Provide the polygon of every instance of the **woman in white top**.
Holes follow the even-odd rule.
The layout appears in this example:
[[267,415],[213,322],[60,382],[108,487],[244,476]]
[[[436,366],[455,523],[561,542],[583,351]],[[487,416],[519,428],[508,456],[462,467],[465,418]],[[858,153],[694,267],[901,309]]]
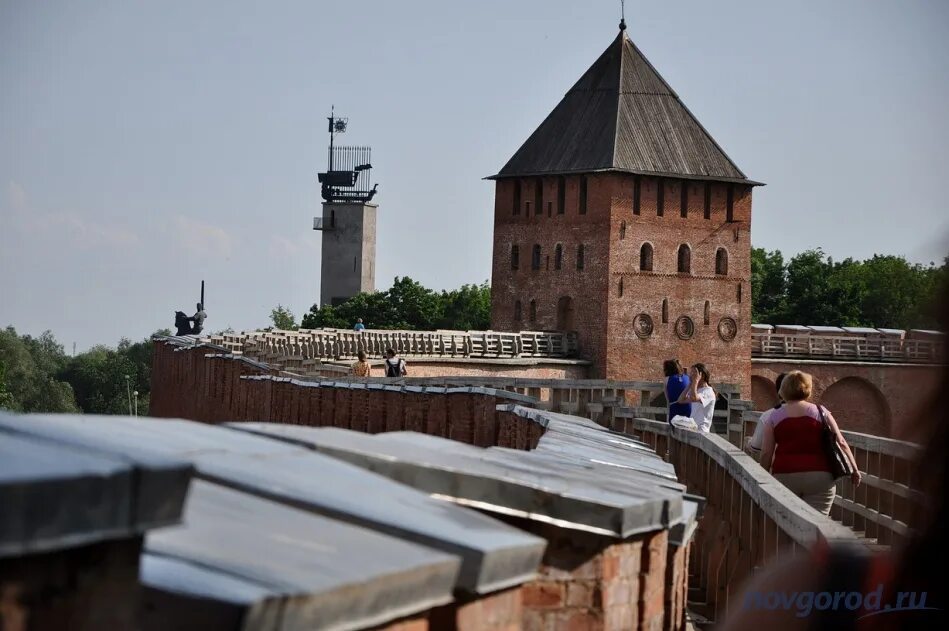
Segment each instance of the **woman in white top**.
[[689,369],[690,385],[680,396],[678,403],[691,403],[691,410],[690,415],[697,427],[698,431],[707,433],[711,431],[716,396],[714,391],[709,385],[710,373],[703,363],[697,363]]
[[[775,410],[780,408],[784,403],[779,394],[777,404],[773,407],[763,412],[759,418],[752,437],[746,439],[745,452],[756,458],[760,458],[764,435],[764,427],[768,419]],[[780,388],[786,374],[782,372],[775,379],[775,384],[776,392],[780,393]]]

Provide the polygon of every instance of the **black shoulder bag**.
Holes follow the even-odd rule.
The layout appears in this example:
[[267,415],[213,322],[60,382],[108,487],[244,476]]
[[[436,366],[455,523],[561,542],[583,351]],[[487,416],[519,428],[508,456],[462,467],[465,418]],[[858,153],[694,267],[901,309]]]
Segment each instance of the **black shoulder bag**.
[[837,440],[836,434],[826,421],[822,406],[818,405],[819,416],[822,427],[822,441],[824,450],[829,462],[831,472],[835,480],[841,478],[850,476],[856,471]]

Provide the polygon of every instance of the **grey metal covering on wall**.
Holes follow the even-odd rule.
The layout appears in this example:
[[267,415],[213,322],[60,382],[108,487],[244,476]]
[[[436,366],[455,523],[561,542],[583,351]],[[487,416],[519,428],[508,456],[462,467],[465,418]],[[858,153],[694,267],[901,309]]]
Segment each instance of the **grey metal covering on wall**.
[[493,179],[506,177],[608,171],[618,171],[672,177],[720,180],[753,184],[723,151],[629,38],[622,32],[571,89],[549,115]]

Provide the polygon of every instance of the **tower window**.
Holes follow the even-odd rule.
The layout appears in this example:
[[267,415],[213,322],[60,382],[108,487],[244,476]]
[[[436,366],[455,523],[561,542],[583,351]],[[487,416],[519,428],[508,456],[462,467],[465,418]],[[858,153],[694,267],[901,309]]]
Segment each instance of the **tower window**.
[[511,246],[511,269],[515,270],[519,269],[519,246],[515,244]]
[[331,210],[330,226],[331,228],[335,228],[336,223],[335,218],[336,220],[336,215],[335,210]]
[[641,176],[634,176],[633,181],[633,215],[640,215],[641,201]]
[[710,219],[711,211],[711,195],[712,187],[710,182],[706,182],[704,189],[704,219]]
[[624,241],[626,234],[626,223],[625,221],[621,221],[619,232],[619,238]]
[[547,205],[547,211],[548,217],[552,216],[553,202],[548,200]]
[[535,214],[539,215],[543,213],[543,181],[541,178],[537,178],[535,185]]
[[541,265],[541,245],[535,244],[532,250],[532,260],[531,264],[532,270],[536,271],[540,269]]
[[688,184],[685,180],[681,183],[680,206],[680,216],[684,218],[688,218]]
[[531,322],[535,322],[537,318],[537,311],[536,300],[532,299],[529,304],[529,316]]
[[515,179],[513,185],[513,215],[519,215],[521,211],[521,182],[519,179]]
[[728,272],[728,252],[723,248],[719,248],[716,252],[715,269],[717,275],[727,276]]
[[739,282],[737,286],[737,299],[738,303],[742,303],[742,284]]
[[522,320],[522,306],[520,300],[516,300],[514,304],[514,320],[518,322]]
[[726,207],[726,221],[730,222],[734,221],[733,213],[734,197],[734,184],[729,184],[727,188]]
[[524,204],[525,208],[525,213],[526,215],[530,215],[531,209],[531,202],[527,200]]
[[653,247],[650,243],[645,243],[641,246],[640,257],[640,271],[653,271]]
[[624,282],[622,276],[619,280],[618,287],[618,293],[619,297],[622,297],[624,293]]
[[704,325],[710,325],[710,302],[705,300],[704,309],[704,318],[703,316]]
[[588,180],[586,176],[581,176],[579,186],[579,214],[586,214],[587,210]]
[[558,179],[557,202],[557,214],[564,214],[565,208],[566,180],[564,176],[559,176]]
[[576,261],[577,270],[583,270],[585,262],[584,261],[585,252],[585,248],[583,244],[579,244],[577,250],[577,263]]
[[665,188],[663,180],[657,180],[657,200],[656,204],[657,208],[657,216],[660,217],[664,216],[664,190]]
[[562,270],[563,254],[563,249],[562,245],[558,243],[555,248],[554,266],[555,270]]
[[663,324],[668,323],[668,299],[663,299],[661,310],[661,320]]
[[679,246],[677,259],[678,261],[677,269],[678,273],[684,273],[686,274],[691,273],[691,250],[688,245],[684,244]]

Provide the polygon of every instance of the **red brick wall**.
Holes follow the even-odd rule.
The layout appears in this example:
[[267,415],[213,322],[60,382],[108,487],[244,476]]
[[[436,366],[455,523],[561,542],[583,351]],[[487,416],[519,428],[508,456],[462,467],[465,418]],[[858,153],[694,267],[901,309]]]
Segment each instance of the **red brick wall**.
[[[533,364],[512,362],[508,363],[455,362],[443,360],[429,361],[418,359],[409,359],[407,367],[410,377],[442,377],[465,376],[492,377],[512,377],[530,379],[584,379],[588,377],[589,366],[584,364],[548,363],[539,362]],[[381,364],[372,368],[372,376],[383,376],[384,370]]]
[[666,620],[667,589],[668,533],[664,531],[649,533],[624,540],[567,530],[550,525],[511,519],[517,527],[545,538],[548,544],[538,579],[524,587],[524,629],[541,631],[580,630],[625,631],[631,629],[648,629],[679,628]]
[[92,631],[102,629],[121,631],[139,629],[142,598],[139,576],[139,561],[142,544],[141,536],[91,544],[63,550],[4,559],[0,560],[0,628],[4,631]]
[[[558,329],[558,300],[563,296],[573,297],[573,327],[578,333],[582,356],[593,361],[590,377],[653,380],[662,379],[661,361],[675,356],[685,363],[704,362],[711,369],[713,381],[738,384],[746,397],[750,391],[750,251],[751,187],[735,186],[732,223],[726,220],[727,184],[713,182],[710,219],[704,219],[704,182],[688,182],[688,218],[680,217],[682,180],[642,177],[639,216],[632,213],[633,176],[624,174],[588,175],[588,212],[581,216],[577,209],[579,175],[567,177],[566,214],[556,214],[556,178],[545,179],[545,198],[555,201],[552,215],[521,212],[512,214],[513,179],[496,182],[494,249],[492,285],[492,327],[499,330]],[[691,246],[691,274],[677,274],[677,251],[680,243]],[[633,323],[640,312],[652,317],[653,333],[644,339],[635,334]],[[694,333],[689,340],[680,339],[673,328],[680,315],[692,318]],[[640,247],[647,242],[653,245],[653,272],[640,272]],[[737,337],[727,342],[718,333],[721,318],[730,316],[737,324]],[[728,251],[728,275],[715,275],[716,249]],[[541,270],[531,270],[531,253],[534,243],[542,246]],[[554,270],[555,244],[564,244],[564,269]],[[576,245],[585,243],[585,270],[576,271]],[[532,201],[533,179],[522,179],[522,201]],[[520,245],[520,269],[511,270],[511,244]],[[657,188],[665,186],[664,215],[657,217]],[[514,301],[521,300],[523,321],[514,321]],[[537,321],[530,322],[529,302],[537,300]],[[662,323],[662,300],[668,300],[668,322]],[[709,303],[709,325],[705,324],[705,301]],[[623,295],[618,294],[622,279]]]
[[[500,405],[513,402],[503,393],[477,392],[454,392],[435,394],[428,390],[416,391],[336,387],[328,383],[318,387],[295,384],[288,378],[279,378],[233,357],[208,357],[208,349],[200,347],[175,351],[175,346],[154,342],[150,416],[183,418],[210,423],[249,421],[340,427],[368,433],[408,430],[439,436],[482,447],[497,446],[528,450],[535,447],[543,432],[541,425],[496,408]],[[266,376],[266,379],[241,379],[246,376]]]
[[942,367],[933,365],[887,364],[831,362],[798,362],[791,360],[755,360],[753,364],[755,387],[753,391],[755,410],[767,409],[773,389],[765,385],[780,373],[801,369],[814,377],[814,393],[811,400],[827,405],[842,429],[917,442],[920,438],[918,431],[921,415],[937,392]]

